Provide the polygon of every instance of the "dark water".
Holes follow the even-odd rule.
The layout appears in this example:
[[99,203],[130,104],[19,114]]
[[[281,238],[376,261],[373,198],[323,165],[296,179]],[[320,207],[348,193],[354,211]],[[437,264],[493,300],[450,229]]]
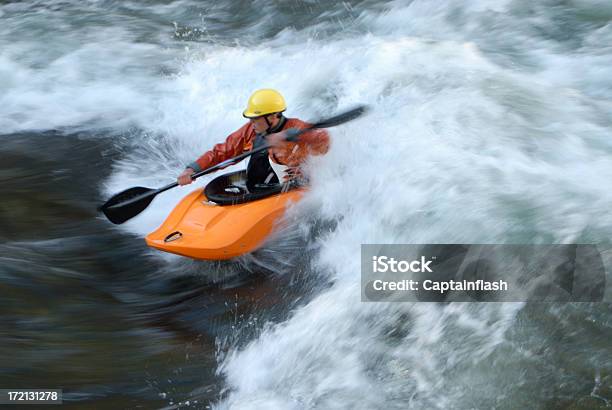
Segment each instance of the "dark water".
[[122,155],[116,149],[90,134],[64,134],[56,132],[3,135],[2,156],[0,226],[0,288],[1,312],[0,355],[3,359],[0,377],[2,388],[60,388],[64,390],[64,404],[76,408],[161,408],[186,400],[203,405],[220,399],[223,383],[215,372],[218,359],[227,348],[237,346],[257,335],[260,322],[281,320],[290,308],[306,297],[299,272],[287,279],[261,269],[246,269],[237,263],[198,263],[178,260],[169,265],[152,255],[140,237],[119,232],[96,212],[96,207],[102,202],[97,185],[108,175],[110,164]]

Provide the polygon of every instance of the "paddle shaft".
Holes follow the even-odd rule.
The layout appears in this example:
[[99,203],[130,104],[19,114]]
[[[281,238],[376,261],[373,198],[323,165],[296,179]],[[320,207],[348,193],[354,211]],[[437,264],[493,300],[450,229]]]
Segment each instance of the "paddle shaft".
[[[204,175],[212,173],[222,168],[235,164],[248,157],[254,154],[271,148],[271,144],[264,144],[264,145],[215,165],[206,169],[202,170],[191,175],[192,181]],[[108,208],[113,208],[124,207],[136,203],[145,198],[152,198],[163,192],[178,186],[178,182],[174,182],[167,185],[130,199],[124,202],[114,205]],[[317,127],[313,126],[300,130],[291,136],[293,140],[297,139],[298,135]]]
[[[139,187],[130,188],[115,195],[99,208],[112,222],[118,224],[122,223],[130,219],[144,210],[155,196],[179,185],[177,181],[157,189],[151,189]],[[301,134],[316,128],[326,128],[336,126],[342,124],[359,117],[367,110],[367,107],[362,105],[333,117],[318,122],[306,128],[292,131],[286,138],[286,141],[293,142],[297,142]],[[197,172],[191,175],[192,181],[201,176],[214,172],[220,169],[234,164],[254,154],[272,148],[271,144],[267,143],[261,146],[208,168]],[[133,196],[132,194],[134,190],[146,191],[139,195]],[[122,200],[122,196],[126,196],[127,199]]]
[[[271,146],[269,143],[257,148],[232,158],[222,162],[216,165],[200,171],[195,173],[191,175],[192,181],[204,175],[206,175],[216,171],[222,168],[235,164],[248,157],[256,153],[269,149]],[[179,185],[177,181],[169,184],[154,191],[156,195],[163,192],[173,188]]]

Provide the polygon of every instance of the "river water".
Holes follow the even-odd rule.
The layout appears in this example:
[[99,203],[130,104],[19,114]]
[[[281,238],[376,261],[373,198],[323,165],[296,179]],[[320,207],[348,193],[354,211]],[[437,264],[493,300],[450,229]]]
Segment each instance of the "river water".
[[[122,1],[41,0],[37,1],[0,1],[0,242],[0,388],[62,388],[67,408],[366,409],[557,409],[603,409],[612,407],[612,320],[609,303],[511,304],[360,303],[360,243],[592,243],[609,245],[612,232],[612,131],[612,3],[604,0],[478,0],[221,2],[188,0]],[[142,237],[159,225],[175,203],[211,178],[160,195],[145,212],[122,226],[110,225],[95,208],[113,193],[135,185],[157,187],[172,181],[185,165],[245,122],[240,113],[251,91],[265,86],[280,89],[288,101],[288,115],[312,120],[362,102],[372,106],[369,116],[332,130],[332,149],[310,163],[312,190],[291,212],[292,228],[264,250],[231,262],[194,262],[146,248]]]

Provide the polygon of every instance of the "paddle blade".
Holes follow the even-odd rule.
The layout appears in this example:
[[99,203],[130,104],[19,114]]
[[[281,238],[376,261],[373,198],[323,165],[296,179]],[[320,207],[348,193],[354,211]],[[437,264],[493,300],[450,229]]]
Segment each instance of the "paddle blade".
[[366,113],[368,109],[368,105],[361,105],[337,115],[333,117],[328,118],[317,123],[312,125],[312,128],[326,128],[335,126],[340,125],[357,118],[361,116]]
[[157,193],[157,190],[141,187],[134,187],[123,191],[113,196],[105,203],[99,209],[113,224],[121,224],[137,215],[146,209]]

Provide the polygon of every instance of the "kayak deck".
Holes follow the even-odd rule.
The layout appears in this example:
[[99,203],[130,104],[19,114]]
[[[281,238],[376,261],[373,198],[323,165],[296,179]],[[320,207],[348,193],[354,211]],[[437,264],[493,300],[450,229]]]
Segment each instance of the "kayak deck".
[[213,260],[228,259],[254,251],[262,245],[271,233],[289,205],[300,200],[306,189],[300,188],[255,201],[234,205],[222,206],[208,201],[202,188],[190,193],[176,206],[161,226],[145,238],[147,245],[156,249],[196,259]]

